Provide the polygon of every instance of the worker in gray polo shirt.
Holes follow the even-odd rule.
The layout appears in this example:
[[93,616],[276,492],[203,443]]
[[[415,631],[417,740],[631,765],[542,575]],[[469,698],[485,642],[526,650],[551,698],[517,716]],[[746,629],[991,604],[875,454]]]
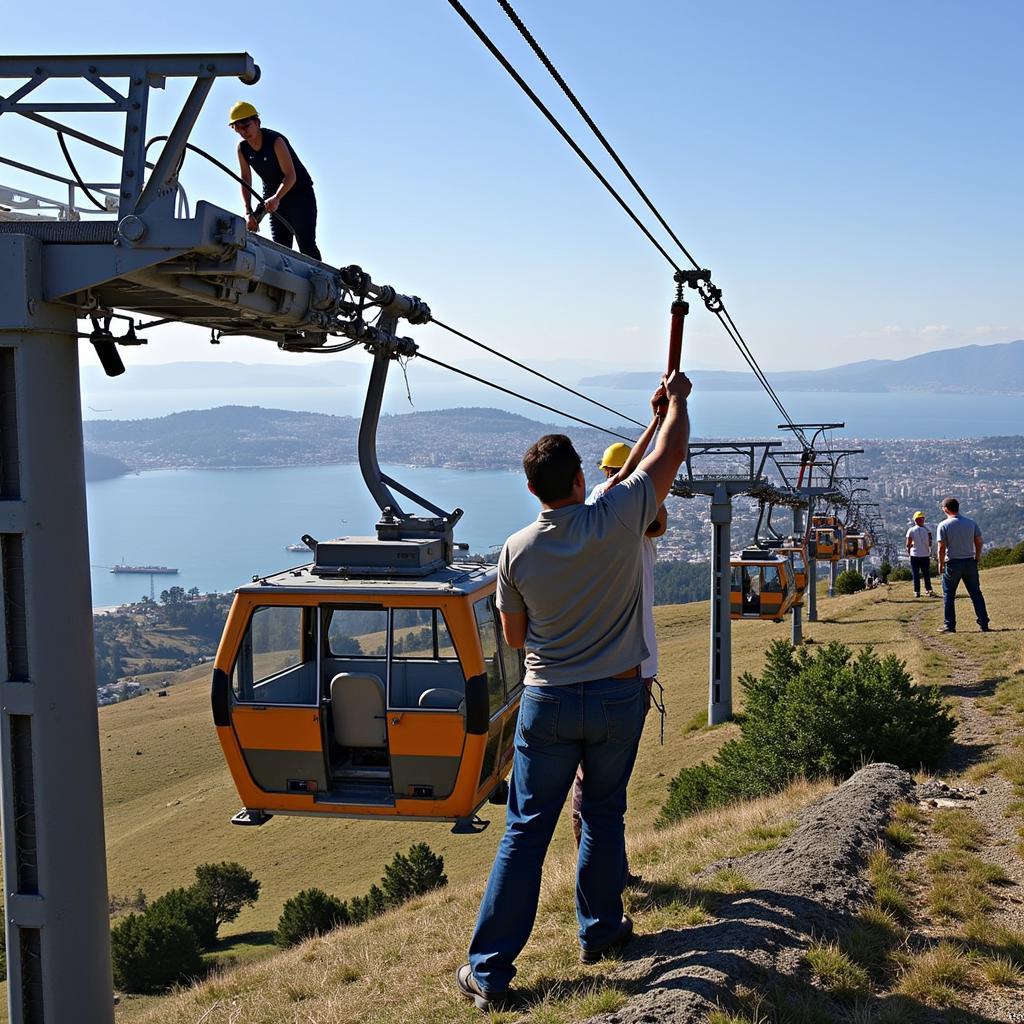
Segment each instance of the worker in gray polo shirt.
[[526,648],[526,683],[519,712],[505,830],[487,884],[466,963],[455,973],[459,991],[484,1012],[500,1005],[516,972],[514,962],[530,936],[537,909],[543,860],[579,764],[583,764],[582,837],[578,856],[576,903],[582,963],[593,963],[630,941],[633,923],[623,914],[622,893],[626,869],[624,830],[627,785],[634,763],[645,714],[645,693],[639,669],[649,652],[643,637],[642,538],[667,496],[688,448],[689,426],[686,403],[692,385],[682,373],[672,373],[651,401],[668,404],[655,447],[634,472],[593,505],[585,504],[586,489],[581,459],[565,435],[545,435],[523,457],[529,489],[542,503],[538,519],[508,539],[500,555],[497,599],[505,638],[513,648]]
[[983,545],[983,537],[976,521],[959,514],[959,501],[953,497],[946,497],[941,506],[947,517],[938,527],[938,567],[942,575],[942,584],[944,603],[944,627],[938,632],[949,633],[956,631],[955,595],[958,585],[962,580],[972,601],[978,625],[983,632],[990,632],[989,617],[980,586],[978,563]]

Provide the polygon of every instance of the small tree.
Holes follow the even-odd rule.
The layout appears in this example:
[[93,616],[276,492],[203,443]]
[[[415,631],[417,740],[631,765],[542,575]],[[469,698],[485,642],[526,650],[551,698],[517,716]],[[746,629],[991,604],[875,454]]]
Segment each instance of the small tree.
[[883,558],[879,568],[879,577],[882,583],[887,583],[890,577],[893,568],[888,558]]
[[865,589],[866,583],[863,576],[860,572],[853,570],[845,570],[836,577],[834,588],[835,592],[842,595],[852,594]]
[[381,883],[384,896],[389,906],[396,906],[416,896],[447,884],[443,857],[433,853],[426,843],[417,843],[410,847],[407,855],[397,853],[390,864],[385,867]]
[[909,568],[902,566],[893,567],[888,580],[891,582],[908,581],[912,579],[912,573]]
[[383,913],[390,905],[381,888],[374,884],[366,895],[353,898],[349,905],[349,911],[352,923],[362,923]]
[[217,942],[217,922],[213,906],[196,887],[173,889],[154,901],[147,910],[147,914],[178,918],[192,929],[201,949],[211,949]]
[[317,888],[311,888],[301,891],[285,903],[275,934],[275,942],[282,947],[294,945],[314,935],[323,934],[351,921],[347,905]]
[[155,993],[164,991],[175,984],[199,976],[203,966],[200,948],[195,933],[180,917],[150,908],[144,915],[128,914],[111,931],[111,947],[114,983],[121,990],[138,993]]
[[212,907],[216,928],[237,918],[244,906],[254,904],[259,896],[261,884],[250,872],[237,862],[222,862],[218,864],[210,863],[200,865],[195,869],[196,881],[193,887]]

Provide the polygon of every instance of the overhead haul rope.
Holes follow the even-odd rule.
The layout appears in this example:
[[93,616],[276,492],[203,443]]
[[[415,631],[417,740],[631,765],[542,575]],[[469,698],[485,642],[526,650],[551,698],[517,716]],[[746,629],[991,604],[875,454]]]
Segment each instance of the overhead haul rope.
[[[450,5],[533,102],[549,122],[603,185],[641,231],[678,273],[680,267],[567,131],[458,0],[448,0]],[[692,265],[699,268],[695,260],[661,215],[561,76],[507,1],[497,1],[522,34],[535,53],[594,133],[634,188]],[[802,440],[806,440],[795,424],[757,362],[731,316],[723,306],[714,313],[780,414]]]
[[496,383],[427,355],[420,350],[415,357],[492,388],[512,397],[516,398],[583,425],[622,439],[632,445],[636,444],[636,440],[618,432],[573,415],[514,391]]
[[577,397],[640,427],[644,429],[647,425],[556,380],[520,361],[499,351],[432,317],[431,322],[437,326],[490,353]]

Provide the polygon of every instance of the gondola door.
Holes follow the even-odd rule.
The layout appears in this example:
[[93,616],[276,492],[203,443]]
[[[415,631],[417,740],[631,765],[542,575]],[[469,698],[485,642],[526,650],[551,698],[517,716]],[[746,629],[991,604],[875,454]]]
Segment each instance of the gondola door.
[[317,617],[315,608],[268,604],[255,607],[247,624],[230,677],[229,711],[230,723],[251,780],[260,791],[271,793],[317,793],[328,789],[317,653]]

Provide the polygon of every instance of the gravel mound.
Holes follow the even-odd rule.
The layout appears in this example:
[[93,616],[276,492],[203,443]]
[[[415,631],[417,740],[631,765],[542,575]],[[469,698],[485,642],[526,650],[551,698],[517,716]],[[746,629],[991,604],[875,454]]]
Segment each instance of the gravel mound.
[[770,986],[795,972],[810,940],[842,925],[850,912],[868,895],[869,886],[860,873],[895,802],[910,797],[916,788],[910,775],[891,764],[871,764],[799,814],[797,830],[776,849],[711,865],[700,877],[707,878],[725,867],[739,871],[754,888],[726,899],[716,907],[714,920],[705,925],[638,937],[624,951],[625,960],[611,977],[640,992],[619,1010],[593,1019],[601,1024],[701,1024],[709,1012],[727,999],[737,986]]

